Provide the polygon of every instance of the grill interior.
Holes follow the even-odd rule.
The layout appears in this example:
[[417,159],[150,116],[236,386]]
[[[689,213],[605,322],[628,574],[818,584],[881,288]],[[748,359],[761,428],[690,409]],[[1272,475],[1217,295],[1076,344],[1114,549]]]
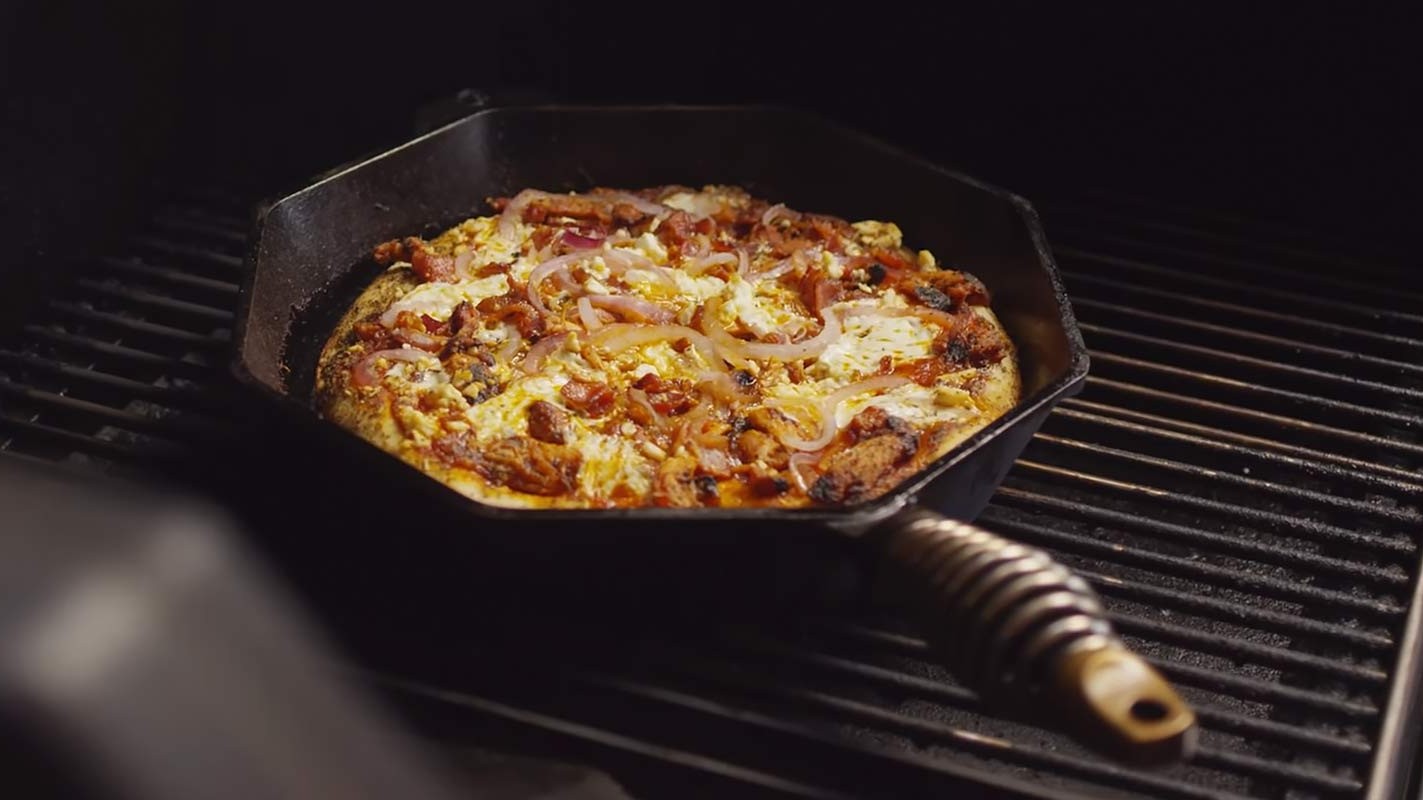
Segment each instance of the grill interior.
[[[940,796],[986,782],[1022,795],[1205,797],[1359,797],[1402,787],[1416,743],[1399,723],[1416,713],[1405,692],[1417,682],[1414,635],[1419,522],[1423,520],[1423,299],[1394,268],[1319,245],[1306,235],[1199,216],[1126,198],[1088,194],[1041,208],[1093,358],[1087,390],[1055,411],[980,520],[1001,533],[1046,549],[1093,583],[1128,642],[1151,659],[1197,707],[1205,730],[1194,763],[1163,772],[1132,771],[1104,762],[1054,734],[987,713],[927,656],[923,642],[886,612],[849,604],[749,621],[679,626],[530,628],[525,620],[456,627],[446,617],[386,624],[398,645],[361,649],[361,668],[432,740],[538,752],[607,769],[636,796]],[[203,454],[251,424],[254,413],[226,378],[226,352],[242,265],[249,197],[183,188],[112,256],[83,264],[0,349],[0,449],[6,457],[231,488],[230,474]],[[381,627],[383,621],[326,610],[336,627]],[[256,501],[226,494],[240,508]]]

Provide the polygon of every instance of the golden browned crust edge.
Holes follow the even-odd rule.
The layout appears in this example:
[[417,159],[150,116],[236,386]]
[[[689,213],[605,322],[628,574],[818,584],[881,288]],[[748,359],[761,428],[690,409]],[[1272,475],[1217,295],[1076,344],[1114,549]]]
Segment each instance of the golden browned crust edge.
[[386,396],[379,392],[357,391],[351,384],[352,367],[364,354],[364,349],[354,347],[361,342],[355,331],[356,323],[376,319],[396,300],[421,283],[419,279],[410,269],[400,268],[381,273],[359,295],[334,328],[318,359],[313,397],[313,404],[319,415],[371,441],[389,452],[400,454],[403,438],[394,423]]

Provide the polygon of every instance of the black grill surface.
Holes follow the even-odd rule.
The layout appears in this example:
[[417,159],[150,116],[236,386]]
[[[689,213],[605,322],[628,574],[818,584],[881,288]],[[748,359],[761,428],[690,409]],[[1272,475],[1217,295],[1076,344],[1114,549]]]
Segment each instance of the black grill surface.
[[[1423,298],[1390,266],[1321,244],[1309,232],[1272,231],[1123,198],[1084,195],[1042,209],[1094,360],[1088,389],[1055,412],[981,518],[992,529],[1048,550],[1086,577],[1103,596],[1120,631],[1196,703],[1205,731],[1194,763],[1162,772],[1130,771],[1089,755],[1056,734],[988,714],[927,655],[924,643],[888,611],[834,606],[740,622],[611,630],[466,623],[490,614],[425,616],[422,626],[324,607],[337,628],[395,628],[392,645],[360,649],[360,670],[434,740],[548,754],[604,768],[638,796],[952,796],[982,785],[1024,795],[1283,798],[1388,796],[1402,790],[1416,744],[1418,534],[1423,516]],[[260,412],[228,385],[225,362],[245,243],[247,198],[216,192],[177,192],[115,256],[81,264],[63,289],[39,305],[17,336],[0,343],[0,450],[8,457],[243,490],[221,494],[244,516],[263,503],[260,479],[212,462],[234,430],[250,430]],[[336,548],[320,568],[338,574],[344,566]],[[368,585],[377,598],[399,584]]]

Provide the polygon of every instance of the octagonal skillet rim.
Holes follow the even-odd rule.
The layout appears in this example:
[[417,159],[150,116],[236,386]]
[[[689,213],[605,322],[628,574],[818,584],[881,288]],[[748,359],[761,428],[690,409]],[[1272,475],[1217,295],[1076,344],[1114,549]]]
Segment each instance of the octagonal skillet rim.
[[[1080,391],[1089,370],[1089,358],[1068,297],[1035,210],[1027,200],[1011,192],[928,161],[823,116],[787,107],[771,105],[689,106],[685,105],[619,106],[537,105],[482,110],[370,157],[331,171],[305,186],[259,208],[255,214],[234,329],[234,349],[229,368],[236,379],[282,411],[370,454],[372,464],[383,463],[391,476],[422,484],[479,517],[494,520],[533,520],[551,527],[613,521],[647,523],[695,520],[699,523],[774,522],[816,523],[851,534],[861,533],[914,503],[922,491],[953,479],[954,468],[972,456],[994,448],[1015,450],[995,453],[1000,461],[1012,462],[1027,441],[1026,435],[1007,442],[1004,436],[1027,424],[1034,429],[1057,402]],[[1038,265],[1049,282],[1068,357],[1066,368],[1034,393],[1021,399],[1012,409],[880,497],[840,508],[703,508],[525,509],[494,506],[470,498],[390,453],[317,415],[308,396],[300,396],[284,381],[277,387],[252,370],[252,331],[276,323],[254,319],[257,282],[273,256],[263,251],[268,221],[308,195],[331,184],[355,179],[360,172],[391,158],[501,114],[585,114],[590,113],[647,115],[692,113],[761,115],[814,125],[918,169],[959,182],[1011,205],[1022,221]],[[277,369],[285,376],[289,371],[289,344],[305,310],[294,307],[282,327]],[[349,277],[358,265],[351,264],[320,290]],[[966,271],[975,272],[973,264],[964,264]]]

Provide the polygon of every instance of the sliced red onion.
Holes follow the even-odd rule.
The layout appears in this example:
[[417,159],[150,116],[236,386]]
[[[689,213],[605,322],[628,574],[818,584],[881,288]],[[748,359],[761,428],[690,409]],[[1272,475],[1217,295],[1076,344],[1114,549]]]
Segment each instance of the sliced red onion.
[[522,218],[523,211],[533,200],[551,196],[544,192],[532,189],[525,189],[511,199],[499,219],[498,230],[500,238],[509,243],[515,243],[518,225]]
[[801,251],[797,251],[789,257],[781,260],[774,266],[764,271],[755,274],[748,279],[754,282],[760,282],[777,279],[782,275],[803,266],[804,260]]
[[633,194],[622,192],[603,195],[594,195],[590,197],[597,197],[607,198],[615,202],[628,204],[645,214],[653,216],[660,216],[674,210],[665,205],[644,199]]
[[575,250],[584,250],[598,248],[602,243],[605,237],[597,236],[587,236],[569,231],[565,230],[561,236],[563,244]]
[[609,248],[599,253],[614,274],[622,275],[630,269],[640,269],[648,272],[652,277],[652,281],[667,288],[676,289],[676,284],[669,269],[659,265],[641,254],[626,249],[616,248]]
[[443,337],[433,336],[427,332],[398,327],[392,330],[391,335],[399,342],[430,352],[438,352],[443,348],[447,340]]
[[738,260],[737,272],[744,277],[748,275],[750,270],[749,258],[747,253],[743,248],[738,248],[736,252]]
[[696,388],[704,391],[716,400],[723,402],[730,405],[741,399],[741,388],[728,372],[708,371],[697,377]]
[[545,261],[534,268],[529,274],[527,286],[527,294],[531,303],[543,314],[549,311],[543,303],[538,290],[543,281],[551,275],[567,269],[571,265],[579,261],[593,257],[600,254],[595,252],[581,251],[561,256]]
[[783,444],[793,449],[804,451],[819,451],[830,444],[839,430],[836,414],[840,404],[851,397],[871,391],[887,390],[908,383],[911,379],[901,376],[887,375],[872,378],[843,387],[820,401],[813,409],[820,427],[820,433],[814,438],[808,440],[782,433],[780,437]]
[[414,362],[432,356],[420,350],[399,348],[395,349],[378,350],[368,354],[355,363],[352,368],[352,383],[357,386],[367,387],[375,384],[380,378],[374,371],[375,363],[382,358],[392,361]]
[[590,340],[595,344],[615,354],[629,348],[663,341],[687,338],[710,365],[718,369],[724,368],[720,360],[716,356],[716,349],[706,336],[692,328],[676,325],[640,325],[625,323],[617,323],[604,326]]
[[515,327],[511,325],[506,325],[508,335],[496,353],[496,359],[501,363],[510,363],[517,352],[523,343],[523,338]]
[[801,218],[801,213],[787,208],[783,203],[778,203],[768,208],[763,214],[761,220],[762,225],[769,225],[776,219],[782,217],[797,221]]
[[818,476],[816,469],[820,459],[820,455],[806,452],[798,452],[790,456],[788,460],[788,469],[798,489],[804,493],[809,493],[810,487]]
[[531,346],[526,354],[522,363],[522,370],[528,374],[536,374],[541,368],[545,359],[560,348],[567,341],[568,333],[563,333],[546,337]]
[[593,307],[611,312],[627,321],[666,324],[676,319],[674,313],[651,302],[637,297],[608,295],[591,295],[586,298]]
[[823,328],[815,336],[800,342],[786,344],[743,341],[734,337],[725,330],[719,321],[720,299],[712,299],[707,303],[704,321],[707,335],[716,346],[718,353],[728,361],[739,366],[744,364],[748,359],[767,359],[789,362],[817,356],[822,353],[842,335],[841,325],[835,313],[828,308],[823,316]]
[[603,326],[603,322],[597,315],[588,297],[578,298],[577,307],[580,321],[586,330],[590,332],[597,330]]
[[640,389],[634,388],[629,388],[628,393],[629,399],[634,403],[642,407],[648,412],[654,423],[660,425],[662,420],[662,416],[651,403],[646,392]]
[[690,275],[699,275],[711,268],[720,265],[729,265],[738,264],[745,255],[738,251],[737,253],[729,252],[721,252],[698,258],[693,259],[683,265],[682,269]]
[[454,265],[454,269],[458,280],[465,281],[473,279],[473,274],[469,267],[474,255],[474,249],[469,249],[458,255],[455,260]]

